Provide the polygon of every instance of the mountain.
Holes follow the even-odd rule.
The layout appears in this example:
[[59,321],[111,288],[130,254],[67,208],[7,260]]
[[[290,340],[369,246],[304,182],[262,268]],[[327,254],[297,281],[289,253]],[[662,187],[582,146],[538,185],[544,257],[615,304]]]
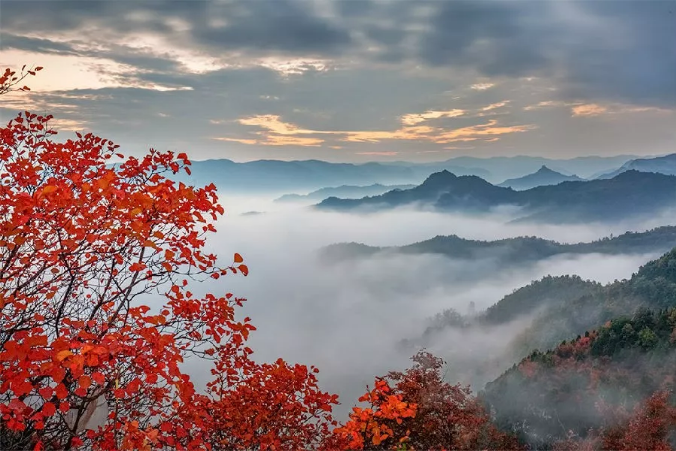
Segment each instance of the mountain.
[[621,173],[632,170],[643,172],[651,172],[669,175],[676,175],[676,154],[671,154],[669,155],[652,158],[634,159],[627,162],[618,169],[611,172],[605,173],[598,176],[595,178],[604,179],[612,178]]
[[585,280],[576,275],[554,276],[548,275],[523,287],[515,290],[484,311],[479,313],[472,317],[463,316],[452,309],[447,309],[431,318],[428,325],[422,335],[420,343],[423,346],[429,343],[429,339],[448,328],[463,328],[492,326],[506,324],[523,317],[527,317],[537,311],[554,306],[564,304],[593,293],[601,289],[602,285],[596,282]]
[[[179,174],[175,178],[191,185],[207,185],[213,182],[221,192],[272,193],[295,191],[317,190],[326,186],[355,185],[361,186],[375,184],[394,185],[420,183],[434,171],[425,166],[412,163],[405,165],[382,164],[373,162],[361,164],[333,163],[316,160],[293,161],[261,160],[239,163],[224,159],[192,161],[191,175]],[[490,177],[486,170],[452,166],[453,170],[460,174],[474,174]]]
[[179,174],[176,179],[192,185],[207,185],[213,182],[221,192],[276,193],[317,190],[326,186],[383,184],[388,185],[420,183],[431,174],[445,170],[460,176],[475,175],[495,183],[511,178],[520,177],[533,172],[544,165],[565,175],[577,174],[585,178],[595,173],[607,172],[637,157],[633,156],[599,157],[588,157],[560,160],[535,157],[516,156],[487,158],[459,157],[439,162],[424,163],[400,162],[352,164],[344,163],[333,163],[316,160],[293,161],[261,160],[239,163],[226,159],[215,159],[192,162],[192,175]]
[[315,207],[321,209],[348,210],[364,210],[384,209],[409,205],[414,205],[439,211],[472,213],[489,212],[494,208],[505,205],[520,207],[519,220],[565,223],[596,221],[615,221],[630,218],[634,219],[657,214],[661,211],[676,204],[676,177],[630,170],[622,173],[612,179],[570,182],[563,182],[557,185],[537,187],[522,191],[495,186],[476,176],[466,176],[458,177],[447,171],[432,174],[421,185],[408,190],[394,191],[377,196],[366,197],[362,199],[340,199],[332,197],[324,200]]
[[513,343],[514,349],[520,352],[528,352],[533,349],[546,349],[571,336],[583,333],[620,316],[630,316],[642,309],[658,310],[676,306],[676,249],[659,258],[646,264],[628,280],[618,281],[604,286],[602,290],[592,295],[585,295],[557,307],[541,312],[529,327]]
[[575,174],[584,178],[589,178],[596,174],[609,171],[620,166],[630,160],[638,158],[632,155],[618,155],[620,156],[602,157],[596,156],[578,157],[570,159],[554,159],[539,157],[522,156],[485,158],[467,157],[456,157],[441,163],[436,163],[429,168],[437,167],[437,171],[444,169],[452,170],[444,165],[478,168],[490,172],[492,178],[487,178],[477,173],[472,173],[495,183],[503,180],[520,177],[534,172],[544,166],[568,176]]
[[475,355],[474,360],[485,360],[484,368],[490,369],[514,360],[520,362],[488,384],[479,395],[501,429],[516,433],[521,442],[527,444],[529,449],[552,449],[554,443],[567,439],[570,433],[584,439],[592,428],[598,431],[611,425],[618,414],[631,410],[658,390],[674,390],[676,369],[676,249],[643,266],[629,279],[604,285],[583,280],[575,276],[547,277],[515,291],[484,312],[472,317],[463,317],[451,311],[443,312],[434,318],[422,338],[434,341],[434,336],[449,327],[462,331],[489,331],[492,326],[506,327],[518,319],[535,315],[536,319],[523,335],[527,338],[519,349],[509,348],[497,356]]
[[[570,434],[584,438],[593,430],[607,429],[619,417],[658,391],[674,389],[674,376],[676,370],[676,342],[673,337],[676,324],[676,309],[671,308],[660,312],[641,311],[630,317],[617,318],[594,330],[589,330],[547,351],[535,351],[487,386],[481,397],[493,413],[497,425],[504,430],[514,431],[523,443],[527,443],[530,449],[550,449],[553,444],[567,439]],[[617,449],[617,447],[606,445],[605,449]]]
[[346,164],[330,163],[316,160],[294,161],[262,160],[240,163],[225,159],[192,161],[191,176],[183,175],[178,177],[182,181],[195,185],[207,185],[213,182],[221,192],[268,193],[301,190],[313,190],[328,186],[349,184],[360,185],[367,185],[376,183],[389,184],[416,183],[425,178],[417,175],[408,167],[389,166],[377,163],[355,164]]
[[[514,433],[526,449],[559,450],[604,449],[674,449],[676,436],[670,435],[665,421],[672,410],[655,410],[655,407],[673,405],[673,396],[669,396],[676,386],[676,248],[641,267],[631,278],[605,285],[583,280],[577,276],[547,277],[516,290],[479,315],[463,316],[451,310],[444,311],[433,318],[423,336],[412,343],[425,347],[430,343],[447,343],[451,351],[471,345],[471,338],[464,343],[462,339],[520,327],[520,319],[536,318],[525,334],[530,339],[522,349],[502,348],[498,345],[470,353],[471,360],[458,363],[458,359],[445,370],[457,378],[458,367],[472,369],[480,376],[501,367],[498,377],[492,376],[478,396],[499,429]],[[628,437],[623,433],[629,424],[646,429],[644,436],[665,437],[671,446],[638,445],[635,439],[630,446],[623,446]],[[624,240],[634,240],[643,234],[624,234]],[[450,328],[455,329],[453,334],[441,334]],[[613,239],[603,239],[600,243],[611,244]]]
[[587,254],[591,253],[612,254],[640,254],[665,251],[676,247],[676,226],[664,226],[643,232],[627,232],[618,236],[585,243],[567,244],[535,237],[521,237],[490,241],[468,240],[455,235],[447,236],[438,236],[432,239],[400,247],[374,247],[358,243],[340,243],[321,248],[320,255],[327,262],[333,262],[390,253],[415,254],[439,254],[453,259],[474,260],[493,257],[503,264],[519,264],[537,261],[562,254]]
[[316,206],[320,208],[335,209],[349,209],[361,207],[373,207],[377,208],[396,207],[414,203],[420,203],[430,205],[436,205],[446,195],[452,195],[457,201],[457,209],[470,208],[475,208],[482,210],[491,205],[508,204],[516,201],[517,193],[513,190],[494,186],[483,179],[475,176],[458,176],[446,170],[431,175],[421,184],[411,189],[388,192],[378,196],[371,196],[360,199],[340,199],[333,197],[326,199]]
[[540,186],[556,185],[563,182],[570,181],[581,181],[583,180],[575,175],[565,175],[559,172],[554,171],[543,165],[538,171],[519,178],[509,179],[496,186],[507,187],[517,190],[525,190]]
[[317,190],[305,195],[295,194],[286,194],[276,199],[275,202],[292,202],[315,201],[320,201],[329,197],[348,198],[361,198],[366,196],[377,195],[396,189],[410,189],[416,185],[391,185],[373,184],[366,186],[359,186],[345,185],[337,187],[328,187]]

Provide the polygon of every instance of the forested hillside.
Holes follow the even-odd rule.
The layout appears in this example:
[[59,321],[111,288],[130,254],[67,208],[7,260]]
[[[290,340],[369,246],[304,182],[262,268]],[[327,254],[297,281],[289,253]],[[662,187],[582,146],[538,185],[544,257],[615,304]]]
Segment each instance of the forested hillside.
[[521,350],[546,349],[563,340],[592,329],[614,318],[633,314],[642,308],[653,309],[662,309],[676,306],[676,251],[671,251],[658,259],[650,262],[639,269],[629,280],[616,282],[573,300],[546,310],[534,320],[533,324],[517,340],[515,346]]
[[[591,441],[599,431],[611,434],[616,422],[642,402],[658,391],[673,390],[676,371],[676,309],[672,307],[655,311],[643,310],[630,317],[621,317],[608,322],[600,328],[586,332],[549,350],[534,352],[495,381],[489,384],[481,395],[495,415],[496,424],[504,430],[515,432],[521,441],[539,449],[549,449],[554,443],[566,440],[570,434]],[[669,420],[668,416],[654,420]]]

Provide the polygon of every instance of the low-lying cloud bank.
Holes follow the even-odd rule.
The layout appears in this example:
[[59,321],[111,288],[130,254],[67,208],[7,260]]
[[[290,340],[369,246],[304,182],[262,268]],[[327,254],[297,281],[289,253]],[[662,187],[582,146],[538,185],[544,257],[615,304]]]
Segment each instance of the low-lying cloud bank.
[[[626,225],[556,226],[552,225],[506,224],[503,216],[475,218],[410,210],[397,210],[364,217],[352,214],[318,212],[302,208],[276,205],[260,199],[226,199],[224,205],[229,213],[217,224],[218,234],[211,238],[208,246],[226,262],[235,251],[241,253],[250,269],[249,277],[230,276],[218,281],[209,281],[201,288],[216,293],[232,292],[249,300],[240,313],[251,317],[258,330],[251,335],[251,346],[259,360],[273,360],[280,356],[290,361],[316,365],[321,369],[320,382],[324,389],[340,394],[343,404],[336,413],[345,414],[375,375],[408,366],[411,351],[401,347],[401,339],[419,336],[431,316],[451,307],[464,314],[472,301],[478,310],[484,309],[514,290],[546,275],[574,274],[604,283],[628,277],[641,265],[658,255],[607,255],[558,256],[527,266],[507,267],[498,265],[490,258],[473,261],[457,261],[438,255],[389,255],[325,266],[318,259],[316,250],[331,243],[353,241],[376,245],[402,245],[439,235],[456,234],[462,237],[487,240],[526,235],[571,242],[587,241],[627,231]],[[499,354],[510,340],[527,326],[527,318],[514,323],[467,334],[450,331],[436,336],[430,348],[457,368],[451,375],[464,382],[483,383],[473,376],[486,361],[485,355]],[[200,384],[209,379],[208,367],[199,365],[189,369]],[[487,374],[498,374],[505,368],[486,368]],[[266,212],[258,215],[240,215],[251,210]],[[643,230],[657,224],[645,224],[632,230]]]

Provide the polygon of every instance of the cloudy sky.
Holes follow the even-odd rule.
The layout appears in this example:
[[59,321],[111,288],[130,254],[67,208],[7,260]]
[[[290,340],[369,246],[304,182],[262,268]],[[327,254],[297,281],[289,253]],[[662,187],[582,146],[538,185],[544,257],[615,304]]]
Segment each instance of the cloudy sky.
[[151,147],[187,151],[193,159],[228,158],[238,161],[261,159],[319,159],[348,162],[405,160],[414,161],[444,160],[456,156],[538,155],[560,158],[588,155],[638,154],[647,155],[673,153],[676,140],[676,0],[547,0],[525,1],[503,0],[321,0],[133,1],[111,0],[66,1],[0,0],[0,62],[1,66],[42,65],[46,68],[31,81],[32,93],[2,97],[0,110],[3,123],[19,109],[54,113],[59,129],[91,131],[120,143],[132,154]]

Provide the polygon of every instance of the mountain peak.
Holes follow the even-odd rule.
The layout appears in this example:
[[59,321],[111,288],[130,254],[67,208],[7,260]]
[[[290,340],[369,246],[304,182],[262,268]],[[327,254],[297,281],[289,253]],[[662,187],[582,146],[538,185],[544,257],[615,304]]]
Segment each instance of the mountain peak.
[[509,179],[497,186],[508,187],[518,190],[530,189],[538,186],[555,185],[567,181],[578,181],[582,179],[574,175],[567,175],[552,169],[545,165],[542,165],[538,171],[519,178]]
[[442,171],[431,174],[423,183],[423,185],[431,184],[435,184],[456,179],[458,177],[446,169],[442,170]]

